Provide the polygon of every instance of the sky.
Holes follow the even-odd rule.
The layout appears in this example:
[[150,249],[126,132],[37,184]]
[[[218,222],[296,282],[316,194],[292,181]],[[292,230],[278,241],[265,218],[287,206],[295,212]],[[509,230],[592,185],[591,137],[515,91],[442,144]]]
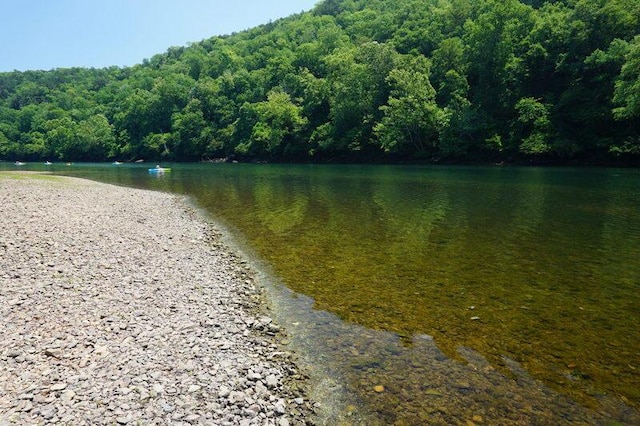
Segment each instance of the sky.
[[84,67],[132,66],[156,54],[163,53],[171,46],[182,46],[218,35],[224,35],[254,27],[293,14],[312,9],[320,0],[0,0],[0,72],[34,70],[49,70],[55,68]]

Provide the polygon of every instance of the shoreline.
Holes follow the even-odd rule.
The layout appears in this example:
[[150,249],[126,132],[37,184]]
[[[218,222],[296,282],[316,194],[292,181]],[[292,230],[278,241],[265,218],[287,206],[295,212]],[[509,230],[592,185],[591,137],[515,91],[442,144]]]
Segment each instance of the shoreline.
[[3,229],[0,233],[0,346],[0,425],[49,423],[90,424],[271,424],[280,426],[314,424],[316,404],[309,400],[308,379],[283,341],[285,334],[269,315],[266,296],[255,280],[255,272],[222,240],[221,233],[181,196],[151,191],[126,188],[81,179],[20,172],[0,173],[0,213],[3,218]]

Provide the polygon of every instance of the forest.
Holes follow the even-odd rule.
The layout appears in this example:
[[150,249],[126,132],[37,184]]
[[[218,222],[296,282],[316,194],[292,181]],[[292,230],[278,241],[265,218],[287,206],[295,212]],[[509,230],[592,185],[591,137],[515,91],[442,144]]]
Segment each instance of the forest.
[[76,68],[0,73],[0,161],[104,161],[111,160],[196,161],[220,159],[278,162],[403,162],[640,165],[640,1],[629,0],[323,0],[312,10],[229,35],[216,36],[184,46],[170,48],[132,67]]

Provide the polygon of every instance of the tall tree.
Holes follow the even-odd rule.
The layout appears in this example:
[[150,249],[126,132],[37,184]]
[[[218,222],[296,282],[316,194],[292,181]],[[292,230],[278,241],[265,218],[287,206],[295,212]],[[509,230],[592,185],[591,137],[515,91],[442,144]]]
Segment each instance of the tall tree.
[[236,148],[236,152],[241,155],[249,154],[261,158],[273,158],[277,156],[288,156],[295,154],[298,134],[307,121],[301,114],[302,108],[294,104],[288,94],[279,90],[274,90],[268,94],[267,100],[259,103],[245,105],[249,117],[254,117],[249,137],[246,141],[239,144]]
[[384,115],[380,121],[375,127],[375,131],[385,152],[401,153],[406,155],[407,151],[421,158],[435,153],[441,127],[444,122],[445,115],[435,102],[435,92],[429,80],[429,61],[421,55],[408,60],[407,65],[391,70],[387,79],[392,90],[387,104],[380,107]]

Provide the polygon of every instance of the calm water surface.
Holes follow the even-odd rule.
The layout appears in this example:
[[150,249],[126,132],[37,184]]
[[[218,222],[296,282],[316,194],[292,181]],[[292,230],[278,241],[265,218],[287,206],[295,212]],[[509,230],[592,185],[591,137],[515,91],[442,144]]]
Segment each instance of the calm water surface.
[[245,245],[286,288],[281,288],[281,319],[292,332],[292,344],[306,348],[305,360],[311,365],[322,365],[322,398],[333,397],[340,411],[324,414],[347,424],[450,424],[470,422],[496,424],[593,424],[638,423],[640,403],[640,174],[639,170],[567,169],[490,167],[305,166],[224,164],[172,165],[172,172],[159,177],[149,176],[146,165],[93,165],[34,167],[119,184],[188,194]]

